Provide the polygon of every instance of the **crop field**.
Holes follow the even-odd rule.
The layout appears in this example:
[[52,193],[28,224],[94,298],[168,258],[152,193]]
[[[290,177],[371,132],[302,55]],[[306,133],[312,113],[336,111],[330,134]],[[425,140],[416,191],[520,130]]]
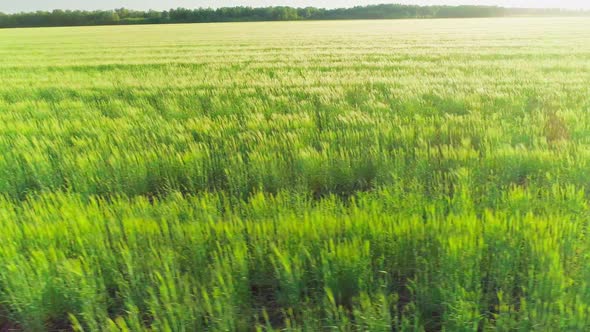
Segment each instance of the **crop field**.
[[502,18],[492,19],[248,23],[0,30],[0,331],[559,331],[590,331],[590,18]]

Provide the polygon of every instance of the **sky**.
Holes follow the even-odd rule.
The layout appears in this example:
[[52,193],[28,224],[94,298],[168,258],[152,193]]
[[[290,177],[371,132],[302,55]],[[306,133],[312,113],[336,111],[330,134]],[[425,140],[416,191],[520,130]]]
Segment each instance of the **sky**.
[[321,1],[313,0],[0,0],[0,12],[10,13],[14,12],[27,11],[61,9],[80,9],[84,10],[101,9],[111,9],[123,7],[133,9],[152,9],[161,10],[179,7],[193,8],[202,7],[246,6],[256,7],[281,5],[297,7],[313,6],[326,8],[345,7],[360,5],[387,3],[397,3],[427,5],[439,4],[454,5],[464,4],[495,5],[509,7],[542,7],[580,9],[590,9],[590,0],[408,0],[325,0]]

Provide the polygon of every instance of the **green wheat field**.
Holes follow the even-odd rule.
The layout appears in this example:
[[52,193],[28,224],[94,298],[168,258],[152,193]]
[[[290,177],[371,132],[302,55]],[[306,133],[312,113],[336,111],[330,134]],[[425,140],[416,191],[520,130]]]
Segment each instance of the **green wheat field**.
[[586,331],[590,329],[590,18],[500,18],[488,19],[248,23],[0,30],[0,331]]

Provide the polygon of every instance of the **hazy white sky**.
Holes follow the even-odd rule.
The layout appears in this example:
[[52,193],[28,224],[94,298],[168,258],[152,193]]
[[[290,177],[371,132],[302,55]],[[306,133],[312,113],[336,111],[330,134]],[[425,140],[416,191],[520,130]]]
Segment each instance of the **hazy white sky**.
[[0,0],[0,12],[10,12],[59,9],[110,9],[123,7],[135,9],[166,9],[180,7],[194,8],[201,7],[246,6],[261,6],[284,5],[299,7],[309,6],[330,8],[383,3],[399,3],[429,5],[434,4],[444,4],[453,5],[462,4],[495,5],[510,7],[545,7],[568,8],[581,8],[590,9],[590,0],[396,0],[326,0],[322,1],[304,0]]

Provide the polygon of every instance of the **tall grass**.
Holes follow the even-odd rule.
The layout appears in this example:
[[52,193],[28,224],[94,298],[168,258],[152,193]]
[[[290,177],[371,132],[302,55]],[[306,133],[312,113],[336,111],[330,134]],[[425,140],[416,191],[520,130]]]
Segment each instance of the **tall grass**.
[[0,31],[0,293],[0,330],[151,331],[322,331],[388,331],[587,330],[590,326],[588,211],[590,152],[589,128],[590,38],[586,18],[524,19],[328,22],[70,28]]

